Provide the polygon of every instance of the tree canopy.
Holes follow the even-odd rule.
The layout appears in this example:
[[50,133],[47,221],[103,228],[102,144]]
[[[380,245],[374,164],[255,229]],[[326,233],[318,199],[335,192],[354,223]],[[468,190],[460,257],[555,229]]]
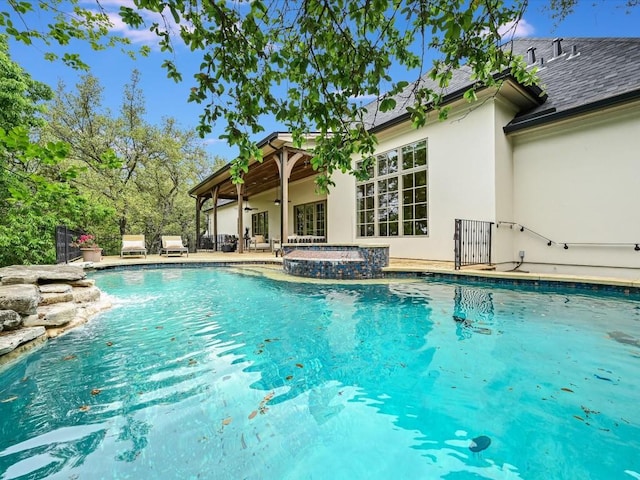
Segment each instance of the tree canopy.
[[119,111],[115,114],[103,106],[103,89],[98,78],[88,74],[83,76],[73,92],[63,84],[59,85],[47,117],[47,135],[70,146],[65,165],[76,169],[78,174],[72,183],[94,203],[108,206],[114,213],[103,221],[87,225],[98,238],[117,237],[132,232],[143,233],[151,244],[147,246],[155,250],[162,234],[187,234],[196,230],[193,215],[193,202],[187,191],[200,180],[212,165],[194,132],[180,129],[173,118],[165,118],[160,126],[148,124],[143,118],[146,111],[144,94],[140,88],[140,73],[134,70],[129,84],[125,85]]
[[15,263],[50,263],[55,260],[54,231],[56,225],[64,223],[74,226],[96,216],[96,211],[87,204],[87,200],[69,183],[76,173],[73,169],[59,168],[69,151],[68,145],[54,140],[48,141],[41,139],[41,129],[45,124],[43,119],[44,103],[53,97],[53,92],[48,86],[34,80],[16,63],[9,57],[6,39],[0,35],[0,266]]
[[[239,147],[240,158],[235,161],[232,172],[239,182],[250,158],[261,156],[251,136],[264,130],[260,120],[270,115],[291,131],[299,143],[308,132],[319,132],[313,165],[321,174],[318,181],[321,188],[329,187],[331,172],[351,170],[351,155],[356,152],[366,156],[373,152],[376,139],[361,123],[366,110],[356,99],[368,96],[380,99],[376,108],[385,111],[396,107],[391,97],[427,71],[439,87],[435,89],[415,82],[415,104],[409,108],[415,126],[424,125],[430,112],[438,109],[453,70],[464,64],[470,68],[477,86],[491,86],[497,83],[494,73],[508,71],[523,83],[535,82],[534,76],[521,59],[512,56],[504,46],[504,26],[517,25],[527,6],[527,0],[339,0],[254,0],[250,2],[230,2],[226,0],[140,0],[121,6],[116,17],[98,1],[90,8],[78,0],[40,0],[37,7],[51,14],[52,20],[43,30],[38,30],[33,22],[36,1],[12,1],[0,17],[0,28],[26,44],[37,41],[71,47],[60,56],[47,51],[48,58],[61,60],[77,69],[87,67],[72,48],[75,39],[87,41],[95,50],[126,43],[128,39],[108,34],[115,20],[135,29],[151,31],[157,36],[157,44],[166,55],[163,65],[169,77],[179,82],[188,73],[194,83],[188,100],[203,105],[198,129],[202,136],[210,133],[214,124],[223,122],[226,142]],[[185,48],[201,58],[199,71],[179,72],[175,58]],[[551,0],[551,7],[560,14],[570,11],[578,0]],[[391,65],[414,72],[414,78],[391,78]],[[426,65],[427,52],[437,52],[437,60]],[[475,98],[472,89],[467,98]],[[149,53],[148,45],[141,53]]]

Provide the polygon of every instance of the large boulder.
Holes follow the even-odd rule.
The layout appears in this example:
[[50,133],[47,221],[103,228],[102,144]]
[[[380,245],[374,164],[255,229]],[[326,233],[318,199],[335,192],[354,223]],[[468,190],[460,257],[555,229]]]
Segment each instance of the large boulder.
[[12,351],[22,344],[28,342],[46,334],[45,328],[40,326],[41,327],[24,328],[10,332],[3,332],[0,336],[0,355],[3,355]]
[[67,283],[52,283],[48,284],[40,285],[39,289],[42,294],[55,293],[67,293],[72,291],[72,286]]
[[73,282],[86,278],[86,274],[84,270],[81,266],[67,265],[35,265],[33,266],[12,266],[0,268],[0,276],[2,284],[31,283]]
[[0,285],[0,310],[12,310],[22,315],[28,315],[36,313],[36,309],[41,299],[41,295],[36,285],[22,285]]
[[42,297],[40,305],[48,305],[58,303],[73,301],[73,289],[69,284],[63,283],[53,283],[51,284],[40,285],[39,289]]
[[78,308],[76,304],[71,302],[61,303],[51,305],[41,306],[37,308],[38,314],[37,319],[29,318],[23,318],[24,326],[37,326],[54,327],[64,325],[68,323],[74,319],[78,311]]
[[18,328],[22,325],[22,317],[18,313],[13,310],[0,310],[0,331],[5,330],[12,330]]
[[97,302],[100,298],[101,292],[97,287],[93,286],[94,287],[83,287],[73,288],[73,300],[77,303]]

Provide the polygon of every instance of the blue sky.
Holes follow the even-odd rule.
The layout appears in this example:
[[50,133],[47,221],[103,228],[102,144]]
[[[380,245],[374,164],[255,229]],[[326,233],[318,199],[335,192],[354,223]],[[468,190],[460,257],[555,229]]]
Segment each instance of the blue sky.
[[[184,129],[196,127],[201,109],[199,105],[187,102],[189,90],[193,83],[190,78],[199,64],[200,53],[191,54],[188,50],[181,51],[176,60],[183,73],[183,82],[178,84],[167,78],[161,64],[165,56],[155,50],[149,57],[132,60],[116,49],[98,52],[87,51],[83,58],[91,67],[93,74],[99,78],[104,88],[105,103],[115,114],[121,102],[123,87],[129,82],[133,68],[141,71],[141,85],[145,92],[147,110],[146,121],[158,125],[163,117],[175,117]],[[640,36],[640,7],[629,10],[624,7],[625,0],[580,0],[580,5],[573,14],[557,25],[543,9],[548,0],[529,0],[529,7],[518,27],[520,37],[623,37]],[[69,88],[77,82],[79,73],[59,64],[52,63],[42,59],[45,47],[29,46],[11,43],[11,57],[30,73],[32,77],[53,87],[62,79]],[[230,160],[235,157],[236,152],[216,137],[222,133],[222,123],[203,141],[209,153]],[[122,24],[116,23],[115,29],[118,33],[128,36],[136,46],[148,42],[148,37],[140,32],[129,31]],[[269,119],[265,119],[265,132],[257,136],[256,141],[274,131],[284,130],[282,126]],[[126,0],[103,0],[102,5],[109,9],[130,2]]]

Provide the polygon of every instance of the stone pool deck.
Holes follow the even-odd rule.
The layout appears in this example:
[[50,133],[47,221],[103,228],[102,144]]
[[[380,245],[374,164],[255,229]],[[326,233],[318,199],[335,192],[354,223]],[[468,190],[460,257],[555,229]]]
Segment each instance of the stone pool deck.
[[[615,287],[640,292],[640,273],[637,279],[630,279],[611,277],[537,273],[529,273],[521,271],[509,272],[500,272],[489,269],[485,266],[471,267],[465,267],[460,270],[455,270],[453,262],[407,259],[390,257],[389,267],[383,268],[384,272],[393,275],[432,275],[454,276],[472,279],[486,279],[492,281],[528,281],[536,283],[563,283],[571,285],[598,285]],[[103,257],[102,261],[93,265],[97,270],[121,266],[171,264],[268,265],[276,267],[282,265],[282,257],[277,257],[271,252],[246,252],[241,254],[234,252],[200,252],[188,254],[190,256],[160,256],[156,254],[147,255],[147,258],[139,257],[127,257],[111,256]]]

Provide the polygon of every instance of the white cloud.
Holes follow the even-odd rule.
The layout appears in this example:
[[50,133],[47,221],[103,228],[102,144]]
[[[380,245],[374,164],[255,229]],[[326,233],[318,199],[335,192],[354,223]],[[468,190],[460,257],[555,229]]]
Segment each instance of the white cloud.
[[209,137],[202,140],[202,143],[208,146],[209,145],[224,143],[226,143],[226,140],[218,138]]
[[349,100],[356,102],[369,102],[377,99],[378,98],[376,95],[372,94],[367,94],[369,95],[363,95],[353,96],[349,97]]
[[498,31],[501,37],[517,38],[522,37],[527,37],[532,35],[535,31],[534,27],[530,24],[523,18],[518,21],[510,22],[500,27]]
[[108,15],[109,19],[112,24],[111,32],[130,39],[132,43],[136,44],[143,43],[154,43],[158,38],[156,34],[147,29],[133,29],[124,23],[118,14],[114,13],[109,13]]

